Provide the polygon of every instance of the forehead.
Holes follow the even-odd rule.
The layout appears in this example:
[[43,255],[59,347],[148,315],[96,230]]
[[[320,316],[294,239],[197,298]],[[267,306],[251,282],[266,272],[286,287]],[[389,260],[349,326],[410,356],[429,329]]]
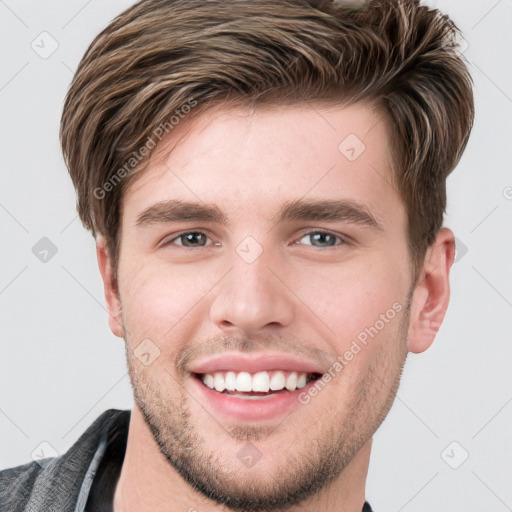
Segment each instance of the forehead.
[[285,202],[300,199],[349,199],[365,205],[379,218],[403,214],[403,206],[393,181],[387,124],[378,111],[365,104],[347,106],[308,103],[300,105],[282,107],[259,107],[253,110],[238,106],[213,109],[189,120],[183,119],[156,147],[146,168],[129,187],[124,199],[126,214],[134,221],[135,215],[157,202],[177,199],[219,205],[229,218],[252,220],[255,213],[273,218]]

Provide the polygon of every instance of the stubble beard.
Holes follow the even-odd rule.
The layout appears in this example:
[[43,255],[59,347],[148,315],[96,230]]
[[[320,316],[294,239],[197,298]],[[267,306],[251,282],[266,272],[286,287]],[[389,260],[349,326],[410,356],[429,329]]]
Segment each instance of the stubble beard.
[[[356,392],[340,425],[331,411],[326,412],[321,430],[303,433],[300,445],[295,444],[294,451],[284,450],[276,460],[275,471],[262,481],[256,481],[250,471],[244,472],[240,461],[224,461],[209,446],[192,420],[189,405],[191,397],[170,373],[166,382],[176,390],[168,399],[159,391],[166,388],[166,383],[151,382],[151,374],[140,366],[128,349],[130,343],[126,342],[126,357],[135,400],[162,454],[185,481],[203,496],[234,511],[284,511],[311,498],[339,477],[357,453],[373,435],[387,415],[395,399],[407,355],[406,340],[409,317],[409,302],[400,321],[396,352],[376,354],[355,388]],[[286,428],[287,419],[276,428],[241,425],[225,429],[227,437],[237,442],[256,442]],[[300,414],[308,414],[306,405],[295,410]],[[383,388],[387,391],[384,400],[378,395]],[[373,409],[375,403],[381,404],[378,410]]]

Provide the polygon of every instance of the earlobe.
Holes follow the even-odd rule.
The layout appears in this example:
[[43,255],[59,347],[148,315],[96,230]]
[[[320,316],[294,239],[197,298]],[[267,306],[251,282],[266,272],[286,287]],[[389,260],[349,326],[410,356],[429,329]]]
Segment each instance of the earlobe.
[[114,274],[112,263],[112,259],[109,254],[105,238],[101,235],[97,235],[96,240],[96,247],[97,259],[100,272],[103,281],[105,298],[109,315],[108,320],[109,326],[114,335],[120,337],[124,337],[124,331],[121,316],[121,307],[116,276]]
[[411,313],[407,344],[409,352],[420,353],[428,349],[432,344],[445,316],[449,303],[450,294],[449,273],[455,257],[455,240],[452,230],[443,227],[438,233],[434,242],[427,252],[423,272],[414,290],[411,305]]

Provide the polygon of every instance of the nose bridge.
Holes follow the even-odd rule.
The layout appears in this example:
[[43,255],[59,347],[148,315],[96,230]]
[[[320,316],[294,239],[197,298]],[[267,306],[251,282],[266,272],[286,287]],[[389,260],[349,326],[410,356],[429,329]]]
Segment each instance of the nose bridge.
[[226,331],[241,331],[245,334],[257,332],[269,326],[285,326],[291,323],[293,316],[293,295],[274,273],[279,274],[279,265],[277,260],[258,243],[249,237],[238,245],[231,258],[230,262],[231,270],[219,284],[218,292],[211,306],[211,320],[220,328]]

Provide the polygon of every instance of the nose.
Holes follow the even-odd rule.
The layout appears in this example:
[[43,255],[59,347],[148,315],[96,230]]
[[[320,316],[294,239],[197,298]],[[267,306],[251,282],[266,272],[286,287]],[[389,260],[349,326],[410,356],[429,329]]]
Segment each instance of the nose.
[[213,323],[229,335],[243,335],[248,336],[290,325],[294,315],[294,293],[288,288],[286,276],[281,272],[277,263],[269,264],[264,251],[256,260],[250,263],[243,260],[238,254],[233,254],[231,269],[218,285],[218,291],[211,306],[210,318]]

